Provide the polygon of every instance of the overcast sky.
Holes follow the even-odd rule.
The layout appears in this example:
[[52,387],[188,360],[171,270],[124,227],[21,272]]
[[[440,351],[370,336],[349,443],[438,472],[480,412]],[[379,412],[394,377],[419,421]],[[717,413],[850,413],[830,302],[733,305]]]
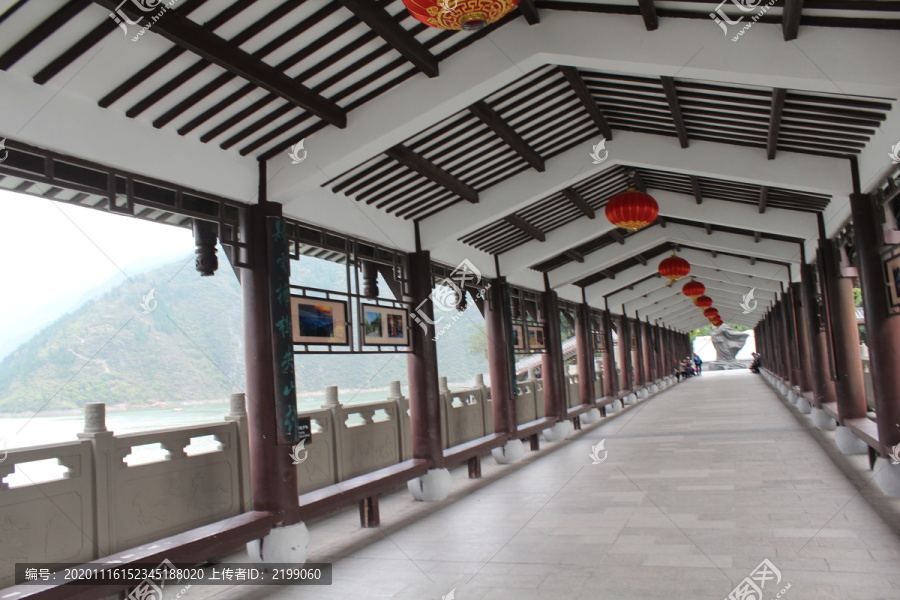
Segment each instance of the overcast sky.
[[135,263],[171,258],[195,249],[190,230],[153,223],[82,207],[68,205],[30,196],[0,190],[0,256],[3,262],[0,289],[0,343],[12,332],[20,332],[23,325],[70,298],[76,298],[105,282],[121,270],[131,275],[137,270]]

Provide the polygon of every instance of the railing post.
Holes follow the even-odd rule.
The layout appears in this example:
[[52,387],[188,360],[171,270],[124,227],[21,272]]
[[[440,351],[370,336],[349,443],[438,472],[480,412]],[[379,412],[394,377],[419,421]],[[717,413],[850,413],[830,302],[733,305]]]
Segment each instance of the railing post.
[[95,476],[93,492],[93,520],[96,528],[91,537],[93,541],[93,558],[106,556],[119,550],[115,544],[111,522],[113,518],[114,495],[117,491],[114,484],[115,480],[114,470],[122,465],[116,463],[115,445],[113,433],[107,430],[105,420],[105,403],[93,402],[84,404],[84,431],[77,434],[77,438],[90,441]]
[[244,393],[232,393],[230,397],[230,411],[224,420],[235,423],[237,431],[238,460],[237,471],[240,493],[240,505],[242,513],[252,510],[249,447],[247,416]]

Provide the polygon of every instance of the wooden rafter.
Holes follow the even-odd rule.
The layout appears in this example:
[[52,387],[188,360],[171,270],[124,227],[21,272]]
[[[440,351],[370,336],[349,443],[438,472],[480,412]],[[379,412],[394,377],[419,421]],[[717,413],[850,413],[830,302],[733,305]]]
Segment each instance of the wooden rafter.
[[803,0],[785,0],[782,12],[782,23],[783,37],[784,41],[790,41],[796,39],[798,35],[803,5]]
[[785,102],[786,92],[785,88],[775,88],[773,91],[767,142],[767,156],[769,160],[773,160],[776,154],[778,137]]
[[623,235],[619,231],[614,229],[608,232],[608,234],[610,237],[621,245],[625,245],[625,239]]
[[638,0],[639,8],[645,24],[646,30],[651,31],[658,29],[658,18],[653,0]]
[[520,0],[518,6],[529,25],[540,24],[540,19],[535,2],[534,0]]
[[686,128],[681,111],[677,95],[676,85],[673,77],[667,76],[661,76],[661,80],[667,100],[672,118],[674,122],[679,139],[682,148],[687,148],[689,145],[689,141]]
[[712,235],[712,228],[711,224],[707,223],[704,223],[705,228],[707,235]]
[[568,257],[572,260],[579,263],[584,263],[585,261],[584,255],[579,252],[575,250],[568,250],[563,254]]
[[765,213],[767,203],[768,199],[769,188],[766,186],[762,186],[760,190],[759,203],[758,201],[759,209],[759,213],[761,214]]
[[591,94],[576,68],[569,66],[561,66],[560,69],[568,82],[600,131],[607,140],[613,140],[612,131],[604,115]]
[[503,219],[524,233],[530,236],[534,239],[540,242],[544,242],[546,238],[544,232],[520,216],[513,214],[511,214],[504,217]]
[[400,25],[380,4],[370,0],[338,0],[341,4],[349,10],[393,48],[429,77],[433,78],[439,75],[438,59],[407,30]]
[[6,71],[27,54],[70,20],[74,18],[90,4],[90,0],[70,0],[39,24],[7,50],[0,58],[0,70]]
[[467,201],[474,204],[479,202],[479,195],[475,189],[408,148],[400,144],[385,151],[386,155],[403,165],[435,183],[456,194]]
[[628,173],[632,184],[638,191],[646,193],[647,189],[643,181],[639,172],[635,170]]
[[646,258],[644,258],[642,254],[638,254],[634,257],[641,263],[642,266],[647,266],[648,263]]
[[759,243],[761,239],[761,233],[759,232],[755,232],[754,235],[754,243]]
[[[257,58],[174,11],[168,11],[164,17],[155,22],[150,31],[160,35],[180,47],[186,49],[266,90],[279,96],[296,106],[306,110],[327,122],[340,128],[346,128],[346,112],[337,104],[315,92]],[[97,4],[114,12],[120,5],[114,0],[92,0]],[[141,15],[129,4],[123,4],[121,9],[133,19]]]
[[503,119],[501,115],[482,100],[477,102],[469,107],[469,111],[480,120],[537,171],[541,172],[545,170],[544,160],[527,142],[524,138]]
[[614,280],[616,277],[615,273],[608,269],[605,269],[600,271],[601,274],[608,279]]
[[581,195],[577,191],[572,188],[565,188],[560,192],[589,219],[595,219],[595,211]]
[[699,181],[698,177],[694,175],[689,175],[689,178],[696,203],[699,205],[702,204],[703,199],[702,196],[702,192]]

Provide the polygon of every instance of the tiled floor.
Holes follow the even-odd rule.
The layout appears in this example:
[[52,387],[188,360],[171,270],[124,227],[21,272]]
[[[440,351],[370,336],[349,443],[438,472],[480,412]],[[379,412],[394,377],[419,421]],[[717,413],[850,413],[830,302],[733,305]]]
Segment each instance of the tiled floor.
[[[567,441],[545,446],[518,465],[502,467],[486,458],[481,481],[468,481],[464,468],[454,470],[454,492],[443,502],[427,505],[412,501],[404,490],[382,499],[382,528],[361,531],[355,509],[310,526],[313,542],[311,561],[335,563],[332,587],[192,587],[189,598],[242,599],[272,598],[349,599],[386,598],[431,600],[558,599],[695,599],[722,600],[766,558],[781,572],[781,582],[766,581],[761,600],[772,600],[789,584],[781,599],[897,600],[900,594],[900,501],[885,500],[876,487],[864,456],[840,457],[825,433],[809,430],[808,418],[794,414],[759,377],[746,372],[709,373],[687,381]],[[592,465],[591,447],[604,439],[608,458]]]

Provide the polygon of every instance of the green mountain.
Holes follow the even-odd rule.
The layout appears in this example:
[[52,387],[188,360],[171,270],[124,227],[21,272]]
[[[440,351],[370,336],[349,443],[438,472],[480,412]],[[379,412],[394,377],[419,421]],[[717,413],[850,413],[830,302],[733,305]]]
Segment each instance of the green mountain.
[[[232,392],[245,390],[240,286],[224,256],[215,276],[201,278],[194,268],[192,255],[134,277],[53,322],[0,362],[0,412],[10,413],[79,408],[87,402],[104,402],[109,405],[146,406],[161,402],[170,404],[226,398]],[[322,392],[327,385],[340,385],[343,400],[358,389],[385,388],[392,379],[407,383],[405,354],[307,355],[296,355],[297,382],[300,393]],[[473,304],[438,340],[440,372],[454,382],[468,381],[475,373],[487,371],[486,355],[472,348],[470,339],[484,329],[483,320]],[[343,266],[319,260],[304,260],[294,266],[293,283],[318,282],[319,286],[335,289],[346,280]]]

